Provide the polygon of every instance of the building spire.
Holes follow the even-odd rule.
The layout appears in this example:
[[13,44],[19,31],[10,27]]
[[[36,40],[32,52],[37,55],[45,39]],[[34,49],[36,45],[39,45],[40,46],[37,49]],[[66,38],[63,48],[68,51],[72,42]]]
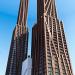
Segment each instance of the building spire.
[[[20,7],[19,7],[18,19],[17,19],[17,24],[15,29],[15,34],[16,36],[15,37],[20,36],[22,34],[26,33],[27,30],[29,30],[27,28],[26,22],[27,22],[27,13],[28,13],[28,0],[20,0]],[[18,32],[17,31],[18,31]],[[18,33],[18,34],[17,33]]]
[[45,15],[48,16],[52,17],[57,18],[57,16],[55,4],[55,0],[44,0],[40,1],[42,0],[37,0],[37,20],[40,20],[41,16]]
[[50,15],[52,17],[56,17],[57,19],[57,16],[55,4],[55,0],[46,0],[44,4],[44,11],[45,9],[44,13],[47,15]]
[[27,19],[26,21],[27,17],[28,5],[28,0],[20,0],[20,4],[18,17],[17,24],[20,25],[26,25],[26,24]]

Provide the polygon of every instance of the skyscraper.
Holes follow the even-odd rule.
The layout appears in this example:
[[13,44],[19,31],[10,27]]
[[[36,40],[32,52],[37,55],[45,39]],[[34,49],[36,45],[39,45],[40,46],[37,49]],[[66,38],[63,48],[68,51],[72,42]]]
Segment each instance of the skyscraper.
[[22,67],[22,62],[27,58],[28,44],[28,29],[26,25],[27,14],[28,6],[28,0],[20,0],[20,4],[18,17],[17,24],[13,32],[13,34],[10,48],[9,56],[7,65],[6,74],[7,75],[21,75]]
[[64,31],[63,22],[58,19],[56,11],[55,0],[37,0],[37,24],[33,26],[32,31],[32,75],[73,75],[72,71],[71,62],[70,64],[70,59],[67,46],[65,35]]

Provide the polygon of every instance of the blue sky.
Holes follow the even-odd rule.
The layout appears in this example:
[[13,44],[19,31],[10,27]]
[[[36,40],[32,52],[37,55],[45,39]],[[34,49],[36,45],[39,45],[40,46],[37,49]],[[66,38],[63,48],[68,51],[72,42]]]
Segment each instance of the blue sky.
[[[5,72],[7,63],[8,57],[10,46],[12,34],[14,28],[16,24],[17,18],[18,13],[19,5],[20,0],[0,0],[0,75],[5,75]],[[75,24],[74,26],[75,22],[75,0],[56,0],[56,4],[58,17],[61,21],[62,19],[64,23],[64,27],[67,41],[69,52],[71,61],[74,74],[75,75],[75,57],[74,59],[75,55],[75,49],[74,51],[75,47],[75,33],[74,35],[75,31]],[[36,23],[36,0],[29,0],[29,6],[28,15],[28,19],[27,23],[29,28],[30,33],[29,44],[29,53],[30,55],[31,45],[31,30],[32,26]]]

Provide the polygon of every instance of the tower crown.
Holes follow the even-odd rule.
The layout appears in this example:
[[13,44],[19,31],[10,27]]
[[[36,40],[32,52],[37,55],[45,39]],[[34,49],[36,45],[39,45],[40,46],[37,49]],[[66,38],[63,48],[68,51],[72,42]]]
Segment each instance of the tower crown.
[[45,0],[44,6],[44,10],[46,11],[44,11],[46,15],[48,15],[55,18],[56,17],[57,17],[56,9],[55,4],[55,0]]
[[26,25],[27,19],[28,6],[28,0],[20,0],[20,4],[19,11],[18,15],[17,24],[15,28],[15,34],[16,36],[15,37],[22,35],[20,34],[25,34],[27,30],[28,30]]
[[20,0],[20,4],[18,17],[17,24],[20,25],[26,25],[26,24],[27,19],[26,21],[27,17],[28,5],[28,0]]
[[57,16],[55,4],[55,0],[44,0],[40,1],[42,0],[37,0],[37,19],[41,18],[41,16],[46,15],[47,16],[48,15],[52,17],[57,18]]

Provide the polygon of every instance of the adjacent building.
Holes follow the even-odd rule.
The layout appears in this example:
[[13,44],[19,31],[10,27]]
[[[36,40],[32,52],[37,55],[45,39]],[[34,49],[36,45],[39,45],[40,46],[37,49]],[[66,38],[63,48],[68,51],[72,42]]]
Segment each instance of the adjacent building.
[[26,23],[27,16],[28,4],[28,0],[20,0],[20,4],[18,17],[17,24],[13,32],[13,34],[11,43],[9,55],[8,60],[7,66],[6,73],[5,75],[21,75],[22,68],[22,64],[25,59],[27,58],[28,46],[28,29]]
[[63,22],[58,19],[56,11],[55,0],[37,0],[37,24],[34,25],[32,29],[32,75],[73,75],[72,70],[70,59],[67,46],[65,35],[64,31]]
[[32,69],[32,59],[29,55],[26,60],[22,63],[22,71],[21,75],[31,75]]

